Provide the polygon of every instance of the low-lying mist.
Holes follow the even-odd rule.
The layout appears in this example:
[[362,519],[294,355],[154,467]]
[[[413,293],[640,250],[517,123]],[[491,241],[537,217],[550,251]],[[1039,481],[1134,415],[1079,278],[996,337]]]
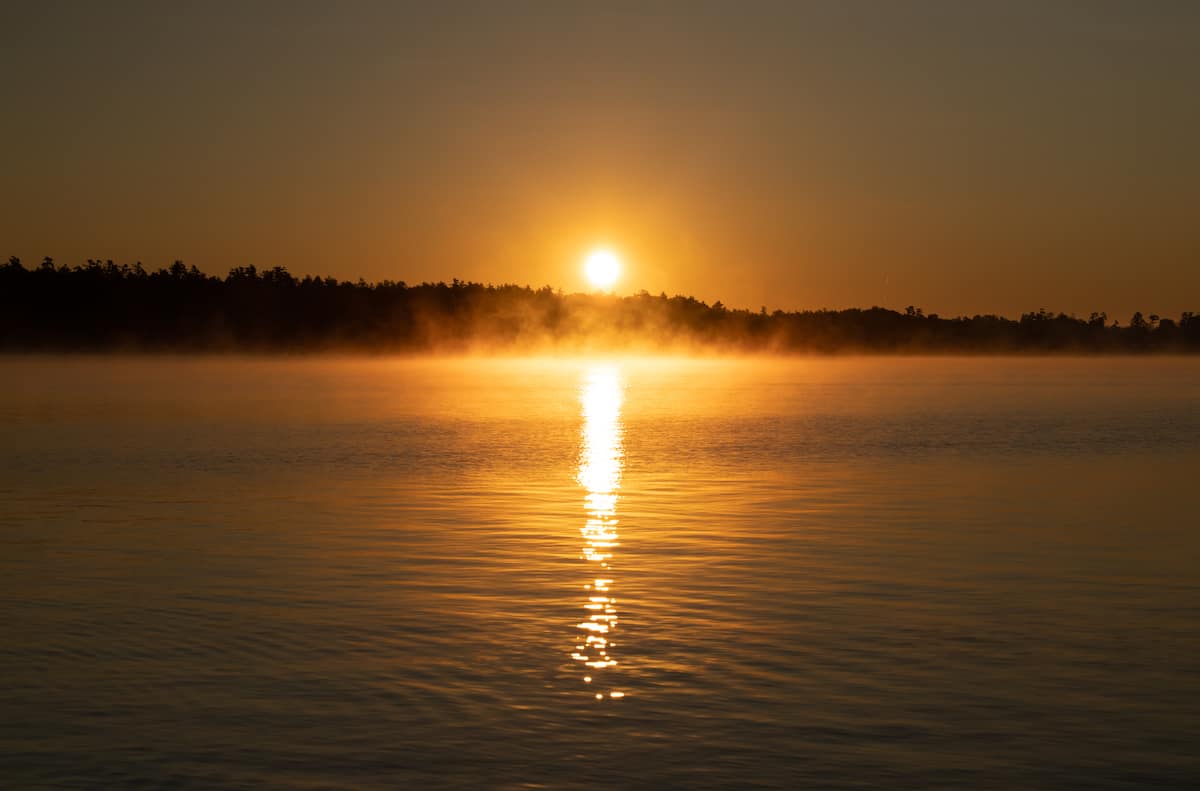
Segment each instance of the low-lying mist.
[[758,312],[705,303],[689,296],[566,294],[552,289],[453,281],[410,286],[402,282],[357,283],[307,276],[298,279],[281,267],[259,272],[254,266],[235,268],[223,279],[177,263],[159,271],[95,261],[76,267],[56,266],[50,258],[31,271],[14,257],[0,269],[0,349],[13,351],[302,352],[574,354],[633,353],[803,354],[820,353],[1115,353],[1200,351],[1200,316],[1188,311],[1176,320],[1138,312],[1123,326],[1100,312],[1083,318],[1039,310],[1014,319],[992,315],[946,318],[910,306],[903,312],[883,308]]

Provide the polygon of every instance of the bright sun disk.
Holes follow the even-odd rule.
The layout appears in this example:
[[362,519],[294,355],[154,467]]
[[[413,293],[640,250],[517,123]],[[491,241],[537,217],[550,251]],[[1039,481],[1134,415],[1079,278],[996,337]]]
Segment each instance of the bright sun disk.
[[598,288],[607,289],[614,284],[620,273],[621,263],[618,256],[610,250],[604,249],[598,249],[589,253],[584,264],[587,277],[590,283]]

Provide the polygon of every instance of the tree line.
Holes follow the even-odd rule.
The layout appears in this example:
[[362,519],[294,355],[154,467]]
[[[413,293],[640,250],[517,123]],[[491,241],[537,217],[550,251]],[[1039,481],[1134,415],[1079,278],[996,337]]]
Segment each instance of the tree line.
[[1137,312],[1124,325],[1098,312],[1085,318],[1038,310],[1014,319],[989,314],[944,318],[912,306],[901,312],[883,308],[793,311],[729,309],[719,301],[711,305],[689,296],[566,294],[552,289],[455,281],[413,285],[388,280],[372,283],[293,275],[285,268],[234,267],[223,279],[177,262],[158,270],[94,259],[73,267],[57,265],[50,257],[30,269],[14,256],[0,268],[0,349],[11,351],[291,351],[354,350],[392,352],[498,350],[698,350],[799,353],[872,352],[921,353],[1123,353],[1200,351],[1200,315],[1185,311],[1178,320]]

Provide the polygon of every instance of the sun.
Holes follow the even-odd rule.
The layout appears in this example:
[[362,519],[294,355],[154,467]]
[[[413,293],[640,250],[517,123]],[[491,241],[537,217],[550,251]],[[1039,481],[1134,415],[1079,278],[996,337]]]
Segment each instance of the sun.
[[614,284],[620,275],[621,265],[620,258],[612,251],[608,249],[595,249],[586,256],[584,263],[584,267],[587,278],[592,285],[601,289],[608,289]]

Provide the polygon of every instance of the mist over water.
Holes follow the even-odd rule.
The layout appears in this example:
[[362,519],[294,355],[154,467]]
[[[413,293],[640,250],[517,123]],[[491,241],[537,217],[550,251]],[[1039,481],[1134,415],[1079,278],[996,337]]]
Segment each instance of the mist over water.
[[0,596],[0,781],[7,787],[623,787],[1133,787],[1200,783],[1200,489],[1200,361],[1188,359],[863,358],[766,360],[645,359],[488,359],[0,358]]

